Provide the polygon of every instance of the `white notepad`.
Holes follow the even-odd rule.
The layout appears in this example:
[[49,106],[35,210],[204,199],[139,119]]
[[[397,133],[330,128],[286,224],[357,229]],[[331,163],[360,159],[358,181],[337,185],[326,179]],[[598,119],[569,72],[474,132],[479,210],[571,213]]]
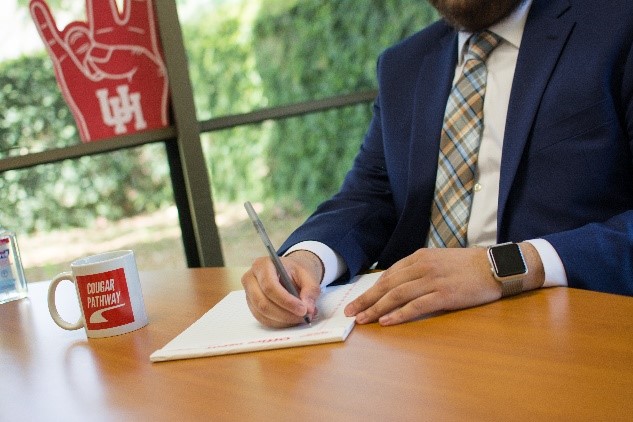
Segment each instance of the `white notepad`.
[[247,305],[244,290],[231,292],[198,320],[162,348],[151,354],[149,359],[153,362],[213,356],[334,342],[344,341],[354,326],[354,318],[345,316],[343,312],[345,306],[374,284],[381,273],[372,273],[357,277],[346,285],[326,287],[321,294],[317,306],[320,313],[310,326],[303,325],[282,329],[266,328],[253,317]]

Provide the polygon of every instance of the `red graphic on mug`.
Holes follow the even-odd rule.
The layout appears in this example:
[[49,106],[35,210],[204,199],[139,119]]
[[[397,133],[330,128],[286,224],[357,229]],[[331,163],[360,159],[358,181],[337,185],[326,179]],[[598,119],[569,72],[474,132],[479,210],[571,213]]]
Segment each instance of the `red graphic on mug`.
[[134,322],[134,314],[124,270],[123,267],[112,271],[76,277],[87,328],[93,330],[117,327]]
[[122,11],[118,9],[116,0],[86,0],[87,21],[73,21],[60,31],[45,0],[30,0],[31,15],[44,42],[54,66],[56,78],[64,98],[71,110],[77,125],[82,141],[86,142],[144,130],[168,126],[168,80],[157,31],[152,0],[124,0]]

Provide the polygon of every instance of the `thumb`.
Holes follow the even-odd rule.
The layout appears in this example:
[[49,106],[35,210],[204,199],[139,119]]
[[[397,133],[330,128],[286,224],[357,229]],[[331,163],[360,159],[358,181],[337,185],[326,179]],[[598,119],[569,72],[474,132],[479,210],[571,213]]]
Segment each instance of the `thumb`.
[[316,308],[318,298],[321,292],[320,287],[318,283],[310,282],[305,285],[300,287],[300,297],[301,301],[305,304],[306,308],[306,314],[312,319],[316,315],[317,311],[317,306]]
[[321,292],[320,286],[321,272],[321,266],[319,258],[309,251],[300,250],[291,253],[283,257],[285,263],[287,263],[287,267],[291,272],[297,286],[299,293],[299,298],[306,307],[306,314],[311,318],[317,313],[316,306],[318,298]]

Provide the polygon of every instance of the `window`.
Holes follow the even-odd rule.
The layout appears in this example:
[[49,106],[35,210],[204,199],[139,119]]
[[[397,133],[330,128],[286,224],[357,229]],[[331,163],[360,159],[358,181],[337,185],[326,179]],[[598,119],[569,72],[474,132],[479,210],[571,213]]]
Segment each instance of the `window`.
[[[322,200],[335,191],[360,144],[370,118],[375,86],[375,60],[381,50],[437,19],[429,4],[415,0],[319,0],[176,0],[182,30],[203,154],[213,191],[214,209],[226,265],[241,266],[250,265],[252,244],[259,244],[240,204],[247,199],[258,204],[276,245]],[[72,118],[56,87],[51,64],[41,48],[23,47],[22,55],[0,57],[0,94],[6,107],[0,119],[0,202],[0,222],[17,232],[29,281],[52,277],[72,259],[94,251],[86,246],[74,250],[66,242],[47,258],[40,245],[58,242],[64,235],[81,233],[90,245],[102,250],[130,247],[136,251],[140,270],[186,264],[178,222],[179,214],[174,201],[180,187],[170,179],[170,157],[162,141],[175,135],[169,128],[152,138],[148,135],[126,138],[122,148],[80,144]],[[27,12],[27,0],[10,0],[24,40],[38,36]],[[71,0],[49,0],[53,12],[70,10],[65,23],[86,14]],[[145,249],[132,238],[140,234],[155,248]],[[119,243],[102,240],[105,233],[127,241]],[[154,259],[160,246],[170,257]],[[33,45],[42,46],[39,37]],[[255,249],[256,257],[264,251]]]

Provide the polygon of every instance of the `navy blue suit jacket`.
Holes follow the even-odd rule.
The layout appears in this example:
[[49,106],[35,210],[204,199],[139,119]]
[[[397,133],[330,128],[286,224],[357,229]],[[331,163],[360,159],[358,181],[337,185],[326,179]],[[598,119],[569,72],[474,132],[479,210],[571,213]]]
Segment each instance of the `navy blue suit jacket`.
[[[561,257],[571,287],[633,295],[633,1],[615,0],[607,3],[591,0],[534,0],[527,19],[511,91],[502,156],[498,205],[498,242],[543,238],[550,242]],[[444,111],[456,64],[457,31],[440,21],[385,51],[378,60],[379,93],[374,106],[374,116],[358,155],[339,192],[323,204],[282,246],[281,251],[302,240],[316,240],[327,244],[342,256],[350,269],[345,277],[350,277],[378,262],[378,268],[385,268],[425,245],[434,190],[440,134]]]

